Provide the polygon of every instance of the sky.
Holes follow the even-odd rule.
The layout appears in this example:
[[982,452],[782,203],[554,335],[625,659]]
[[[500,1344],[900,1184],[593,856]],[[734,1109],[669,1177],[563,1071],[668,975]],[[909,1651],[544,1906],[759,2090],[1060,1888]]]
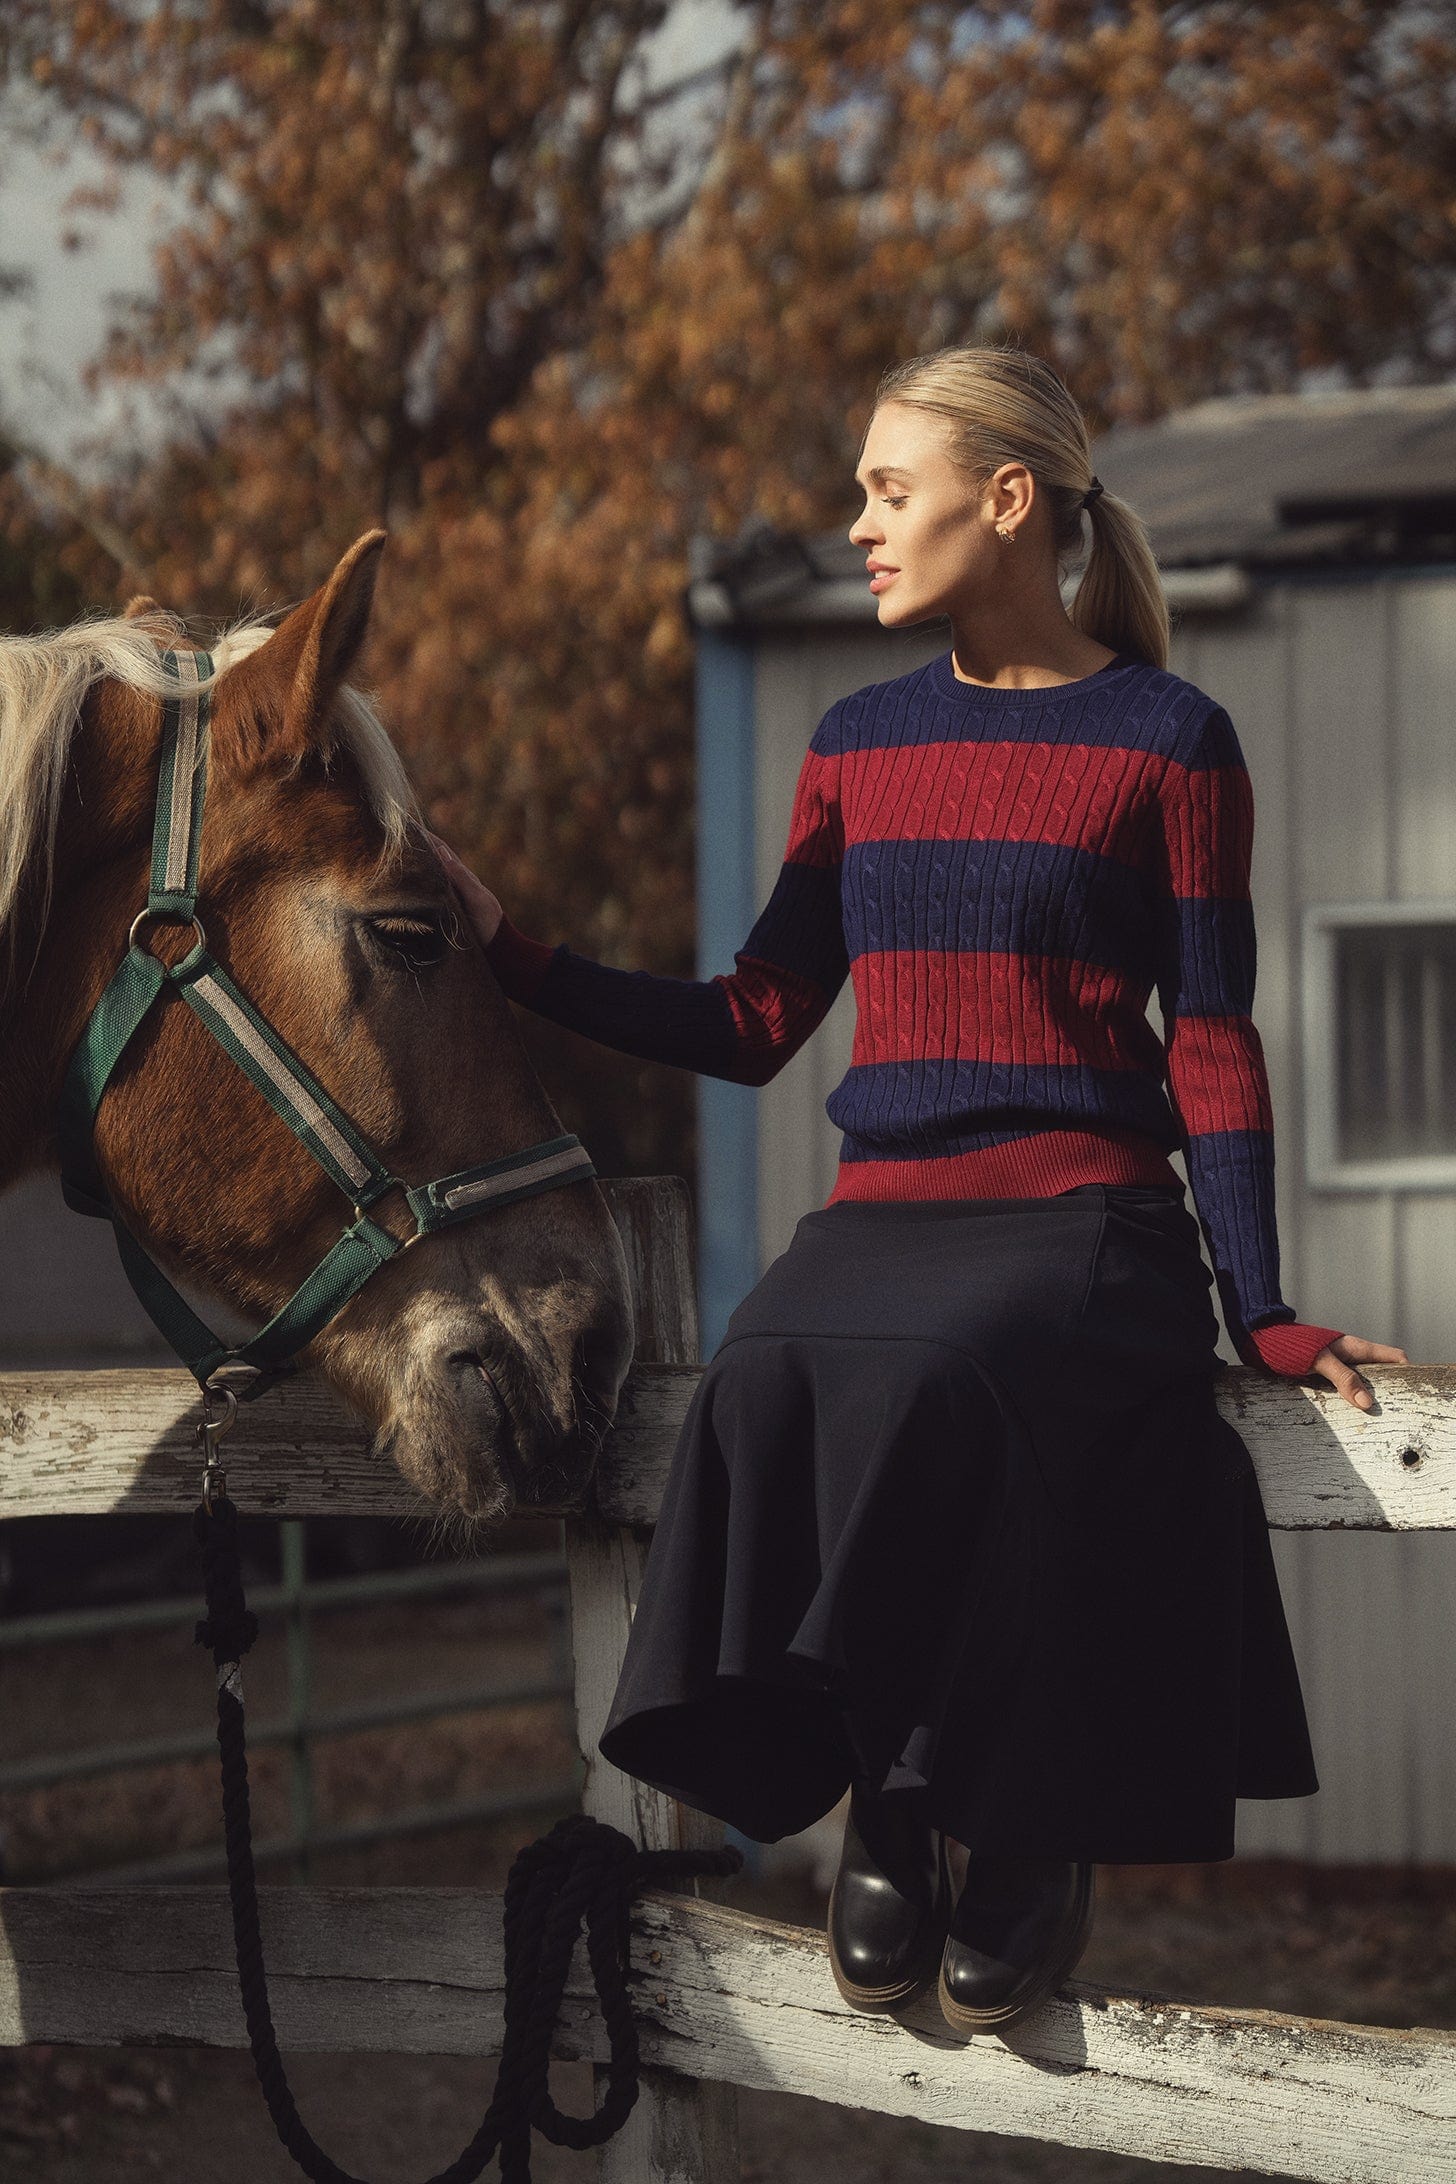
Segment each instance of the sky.
[[[114,215],[68,215],[63,206],[73,188],[107,179],[96,157],[80,146],[63,161],[11,137],[0,148],[0,266],[21,270],[31,279],[29,292],[14,300],[0,300],[0,423],[29,446],[59,460],[79,462],[79,441],[93,436],[145,434],[145,416],[127,412],[138,397],[115,387],[93,398],[81,383],[82,366],[99,350],[115,296],[145,292],[150,284],[150,250],[168,226],[170,200],[137,174],[124,178],[122,203]],[[678,0],[647,47],[650,88],[672,80],[717,59],[743,36],[743,19],[726,0]],[[65,247],[68,230],[85,236],[81,248]]]

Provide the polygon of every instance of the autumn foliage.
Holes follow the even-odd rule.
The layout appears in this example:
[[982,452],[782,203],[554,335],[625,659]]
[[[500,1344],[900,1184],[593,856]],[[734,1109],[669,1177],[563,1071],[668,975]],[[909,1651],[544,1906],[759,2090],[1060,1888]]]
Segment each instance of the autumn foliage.
[[[948,341],[1019,341],[1058,365],[1097,429],[1219,393],[1293,387],[1312,371],[1429,380],[1452,370],[1452,8],[1340,0],[1205,4],[912,6],[893,0],[767,0],[738,8],[739,51],[682,89],[652,92],[639,73],[643,42],[667,14],[662,0],[492,7],[475,0],[6,0],[0,62],[29,123],[169,182],[179,207],[150,299],[118,317],[96,371],[163,404],[163,446],[110,449],[95,512],[126,539],[131,567],[71,560],[108,606],[139,585],[185,610],[218,613],[297,598],[372,521],[392,531],[371,656],[373,677],[442,832],[456,841],[527,931],[624,965],[693,974],[692,638],[683,600],[692,534],[733,535],[754,516],[793,530],[846,526],[859,506],[850,475],[881,369]],[[526,1024],[567,1126],[583,1130],[603,1172],[691,1170],[692,1079]]]

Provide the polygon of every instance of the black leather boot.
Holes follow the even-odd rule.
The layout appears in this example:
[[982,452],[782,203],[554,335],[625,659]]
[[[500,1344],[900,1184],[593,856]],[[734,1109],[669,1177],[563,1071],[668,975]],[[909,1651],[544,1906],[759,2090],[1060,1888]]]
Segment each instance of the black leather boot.
[[957,2032],[1003,2031],[1052,1994],[1080,1960],[1093,1927],[1094,1867],[1090,1861],[971,1856],[950,1921],[938,1983],[938,1996],[947,2023]]
[[953,1891],[944,1838],[925,1818],[923,1793],[912,1790],[879,1795],[867,1783],[853,1784],[839,1867],[831,1891],[827,1921],[831,1969],[840,1992],[853,2007],[873,2012],[891,2009],[934,1981],[948,1926]]

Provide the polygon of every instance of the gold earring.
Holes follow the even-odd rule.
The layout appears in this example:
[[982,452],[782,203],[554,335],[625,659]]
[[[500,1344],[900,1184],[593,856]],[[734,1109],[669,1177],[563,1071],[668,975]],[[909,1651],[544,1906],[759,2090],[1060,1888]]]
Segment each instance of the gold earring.
[[998,536],[1006,543],[1013,543],[1015,534],[1004,526],[997,525],[997,530]]

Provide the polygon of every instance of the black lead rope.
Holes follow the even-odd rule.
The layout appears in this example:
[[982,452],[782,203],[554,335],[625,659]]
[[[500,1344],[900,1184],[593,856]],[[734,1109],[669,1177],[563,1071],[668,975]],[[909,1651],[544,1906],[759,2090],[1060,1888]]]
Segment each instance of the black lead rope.
[[[639,2096],[639,2044],[627,1989],[631,1894],[638,1886],[680,1874],[731,1874],[743,1865],[742,1852],[731,1845],[715,1850],[645,1850],[611,1825],[577,1812],[558,1821],[547,1835],[517,1852],[504,1893],[504,2037],[493,2095],[479,2129],[457,2158],[427,2184],[472,2184],[499,2147],[501,2184],[530,2184],[531,2127],[553,2142],[579,2149],[602,2143],[618,2130]],[[227,1868],[242,2003],[256,2073],[280,2141],[314,2184],[364,2184],[323,2153],[300,2119],[280,2057],[268,2002],[252,1851],[240,1662],[257,1635],[257,1619],[245,1602],[238,1551],[236,1507],[225,1493],[213,1493],[194,1513],[194,1534],[202,1553],[207,1616],[196,1625],[195,1641],[211,1648],[218,1673],[218,1726]],[[584,1917],[590,1964],[610,2043],[608,2086],[601,2107],[585,2118],[564,2112],[551,2099],[548,2083],[550,2052],[573,1950]]]

